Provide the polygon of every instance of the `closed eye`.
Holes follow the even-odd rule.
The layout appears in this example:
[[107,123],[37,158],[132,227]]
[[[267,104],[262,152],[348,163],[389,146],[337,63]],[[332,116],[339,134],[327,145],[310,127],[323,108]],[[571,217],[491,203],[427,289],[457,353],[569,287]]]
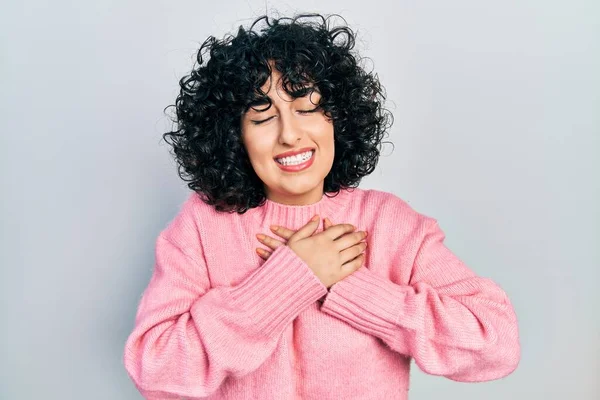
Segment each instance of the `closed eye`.
[[[301,114],[308,114],[316,112],[318,109],[319,111],[320,106],[318,106],[313,109],[309,110],[298,110],[297,112]],[[251,120],[252,124],[257,125],[261,124],[273,118],[275,116],[273,116],[263,120]]]
[[264,120],[251,120],[251,123],[255,125],[258,125],[263,123],[273,118],[274,117],[269,117],[271,118],[268,118]]
[[298,110],[299,113],[304,114],[313,113],[317,111],[320,107],[319,106],[311,110]]

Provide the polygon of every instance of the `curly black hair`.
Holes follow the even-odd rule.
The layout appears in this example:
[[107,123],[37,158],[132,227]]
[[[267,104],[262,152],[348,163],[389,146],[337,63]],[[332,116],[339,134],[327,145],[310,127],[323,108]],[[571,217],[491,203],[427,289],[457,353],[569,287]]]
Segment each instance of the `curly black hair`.
[[[241,118],[251,105],[261,100],[271,102],[260,89],[271,75],[270,61],[281,74],[284,90],[295,99],[309,83],[317,88],[321,96],[320,106],[327,117],[333,120],[335,155],[332,168],[324,180],[324,192],[336,194],[343,188],[357,187],[361,179],[374,171],[380,155],[382,139],[393,122],[392,114],[384,107],[385,92],[376,75],[366,72],[358,63],[363,59],[353,52],[356,36],[348,26],[329,27],[329,19],[336,14],[325,17],[320,14],[310,13],[273,19],[265,15],[257,18],[247,30],[240,26],[236,36],[226,35],[221,41],[210,35],[200,47],[196,56],[197,62],[190,73],[179,80],[180,92],[174,105],[167,106],[176,108],[176,129],[162,135],[163,139],[173,147],[171,153],[177,161],[179,176],[208,204],[214,206],[217,211],[243,213],[252,208],[263,205],[266,199],[264,185],[253,169],[241,138]],[[255,25],[264,20],[267,25],[258,32],[253,31]],[[211,55],[205,63],[206,51]]]

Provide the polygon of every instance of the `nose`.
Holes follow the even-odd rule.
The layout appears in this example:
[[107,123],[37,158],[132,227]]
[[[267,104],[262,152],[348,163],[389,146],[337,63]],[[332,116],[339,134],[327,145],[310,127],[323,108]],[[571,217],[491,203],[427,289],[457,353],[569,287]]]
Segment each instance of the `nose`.
[[278,140],[279,144],[283,145],[286,144],[294,146],[297,141],[301,139],[302,135],[302,129],[300,125],[298,120],[294,118],[293,111],[285,110],[280,112],[280,130]]

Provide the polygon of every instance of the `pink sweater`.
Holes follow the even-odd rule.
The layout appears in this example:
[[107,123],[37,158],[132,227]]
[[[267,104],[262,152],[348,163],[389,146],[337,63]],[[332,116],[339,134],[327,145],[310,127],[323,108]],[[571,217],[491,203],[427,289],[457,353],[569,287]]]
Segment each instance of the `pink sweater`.
[[[337,197],[324,197],[316,204],[298,206],[268,202],[243,214],[219,213],[192,192],[176,216],[157,237],[154,272],[140,302],[133,331],[125,344],[124,367],[140,392],[148,399],[362,399],[407,399],[411,358],[423,372],[463,382],[478,382],[503,378],[516,369],[520,356],[517,320],[512,306],[504,291],[490,279],[479,277],[443,244],[444,236],[435,219],[422,215],[392,193],[359,189],[341,191]],[[281,246],[265,261],[254,250],[264,246],[254,237],[258,232],[277,238],[269,229],[271,223],[298,230],[316,213],[336,223],[350,223],[368,232],[365,265],[327,290],[309,267],[288,246]]]

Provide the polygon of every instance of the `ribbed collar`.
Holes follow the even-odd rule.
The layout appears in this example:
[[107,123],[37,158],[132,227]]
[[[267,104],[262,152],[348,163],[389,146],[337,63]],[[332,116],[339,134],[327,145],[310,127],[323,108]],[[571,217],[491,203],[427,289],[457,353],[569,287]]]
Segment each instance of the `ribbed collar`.
[[[266,227],[272,224],[280,225],[295,230],[303,226],[317,213],[322,219],[327,217],[335,224],[345,222],[343,221],[337,221],[337,217],[349,204],[359,188],[352,188],[348,189],[341,189],[339,193],[335,195],[331,193],[324,194],[318,202],[306,205],[288,205],[272,201],[268,199],[262,206],[256,207],[247,211],[260,225]],[[322,230],[322,222],[318,230]]]

